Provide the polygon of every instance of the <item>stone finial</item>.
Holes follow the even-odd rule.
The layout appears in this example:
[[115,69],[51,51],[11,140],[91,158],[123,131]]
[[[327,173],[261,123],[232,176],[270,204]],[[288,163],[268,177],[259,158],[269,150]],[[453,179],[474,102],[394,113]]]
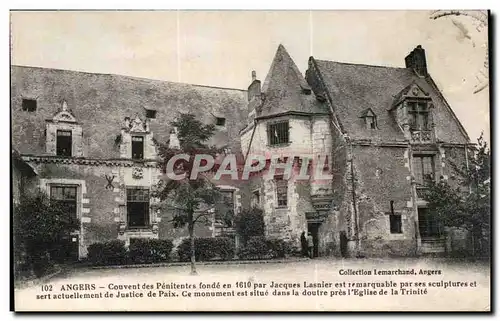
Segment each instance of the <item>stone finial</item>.
[[252,76],[252,81],[255,81],[256,79],[256,72],[254,69],[251,74]]
[[68,110],[68,106],[66,101],[64,100],[63,99],[62,106],[62,111],[66,111]]
[[131,124],[130,119],[129,117],[125,117],[124,122],[125,120],[125,128],[130,128]]

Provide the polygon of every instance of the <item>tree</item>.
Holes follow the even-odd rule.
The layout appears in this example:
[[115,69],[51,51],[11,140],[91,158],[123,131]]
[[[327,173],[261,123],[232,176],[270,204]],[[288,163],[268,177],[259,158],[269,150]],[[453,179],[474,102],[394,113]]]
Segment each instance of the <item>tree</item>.
[[[210,175],[214,170],[199,173],[191,180],[191,176],[196,161],[195,155],[206,155],[215,158],[221,153],[221,149],[211,146],[207,143],[215,131],[215,126],[211,124],[207,125],[197,120],[193,114],[181,114],[178,119],[170,123],[177,131],[179,146],[171,146],[168,141],[165,145],[157,142],[160,158],[161,156],[164,175],[153,192],[153,196],[159,198],[165,209],[173,212],[173,224],[177,227],[187,226],[191,243],[191,274],[196,274],[194,228],[197,223],[209,224],[214,217],[216,205],[225,202],[222,194],[211,180]],[[169,177],[167,165],[172,158],[182,154],[188,155],[187,159],[180,159],[175,162],[173,169],[174,174],[179,175],[185,174],[184,179],[173,179]],[[221,215],[219,207],[219,216],[223,217],[225,222],[231,220],[232,211],[226,211]]]
[[468,150],[468,159],[466,164],[459,164],[451,163],[452,168],[458,177],[459,186],[454,188],[447,181],[442,181],[435,183],[429,183],[425,192],[424,197],[428,204],[429,209],[435,214],[440,222],[446,226],[451,227],[463,228],[470,232],[472,236],[472,248],[475,254],[486,254],[490,246],[490,227],[491,211],[490,182],[491,168],[490,151],[482,135],[478,139],[476,145]]
[[238,233],[242,238],[243,243],[245,246],[247,242],[251,237],[258,236],[263,236],[265,231],[265,226],[264,222],[263,211],[258,208],[254,207],[247,210],[242,211],[236,218],[235,223],[236,229]]
[[21,195],[19,204],[14,207],[13,227],[15,247],[15,251],[18,256],[24,252],[28,260],[29,268],[33,270],[37,276],[43,274],[50,264],[53,259],[60,259],[58,251],[61,247],[62,241],[73,231],[79,228],[80,224],[77,218],[69,215],[65,207],[55,202],[50,202],[48,198],[45,194],[41,192],[32,196]]

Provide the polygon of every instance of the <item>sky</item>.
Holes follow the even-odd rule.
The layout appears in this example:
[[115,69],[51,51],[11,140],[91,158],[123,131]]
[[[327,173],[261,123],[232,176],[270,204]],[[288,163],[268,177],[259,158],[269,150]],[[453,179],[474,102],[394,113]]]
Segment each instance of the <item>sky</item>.
[[480,28],[473,18],[466,16],[459,16],[430,19],[432,11],[120,11],[39,11],[41,12],[11,12],[11,64],[124,75],[221,87],[246,89],[251,82],[251,71],[255,70],[259,79],[264,80],[279,44],[283,44],[303,74],[310,56],[324,60],[399,67],[404,67],[404,58],[418,44],[426,50],[428,70],[474,142],[483,130],[489,141],[489,88],[474,94],[475,87],[488,71],[484,66],[487,49],[487,28]]

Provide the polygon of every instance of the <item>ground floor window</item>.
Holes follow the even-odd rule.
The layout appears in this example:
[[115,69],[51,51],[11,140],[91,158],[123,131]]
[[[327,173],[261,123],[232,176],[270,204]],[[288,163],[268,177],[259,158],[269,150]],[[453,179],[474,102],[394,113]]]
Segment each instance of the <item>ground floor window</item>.
[[127,216],[128,226],[132,228],[136,228],[145,227],[149,226],[149,190],[145,188],[127,188]]
[[397,214],[391,214],[389,215],[390,225],[390,233],[393,234],[398,234],[402,233],[402,224],[401,215]]
[[432,238],[441,237],[443,234],[443,227],[442,225],[428,208],[418,208],[419,231],[422,238]]
[[57,203],[58,205],[62,207],[67,214],[67,217],[73,219],[77,219],[77,186],[63,186],[51,185],[50,188],[50,196],[51,202]]

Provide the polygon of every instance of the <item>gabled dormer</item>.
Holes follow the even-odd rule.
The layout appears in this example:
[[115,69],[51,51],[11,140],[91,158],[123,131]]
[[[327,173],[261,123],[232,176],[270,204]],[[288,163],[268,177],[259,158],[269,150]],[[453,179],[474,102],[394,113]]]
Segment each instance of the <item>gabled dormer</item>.
[[367,108],[361,113],[360,117],[363,121],[366,127],[366,129],[373,130],[377,129],[377,117],[373,110],[371,108]]
[[409,85],[407,86],[396,95],[390,110],[393,114],[398,124],[403,131],[406,138],[414,142],[430,143],[434,141],[434,127],[432,114],[434,105],[428,92],[423,89],[414,81]]
[[82,134],[83,136],[82,128],[69,108],[66,101],[62,101],[61,106],[52,118],[46,120],[46,152],[49,154],[64,157],[83,157]]
[[120,147],[120,157],[136,160],[151,159],[156,158],[156,147],[153,138],[153,134],[150,130],[149,119],[142,120],[137,114],[133,119],[127,116],[124,120],[124,126],[122,127],[119,141]]

